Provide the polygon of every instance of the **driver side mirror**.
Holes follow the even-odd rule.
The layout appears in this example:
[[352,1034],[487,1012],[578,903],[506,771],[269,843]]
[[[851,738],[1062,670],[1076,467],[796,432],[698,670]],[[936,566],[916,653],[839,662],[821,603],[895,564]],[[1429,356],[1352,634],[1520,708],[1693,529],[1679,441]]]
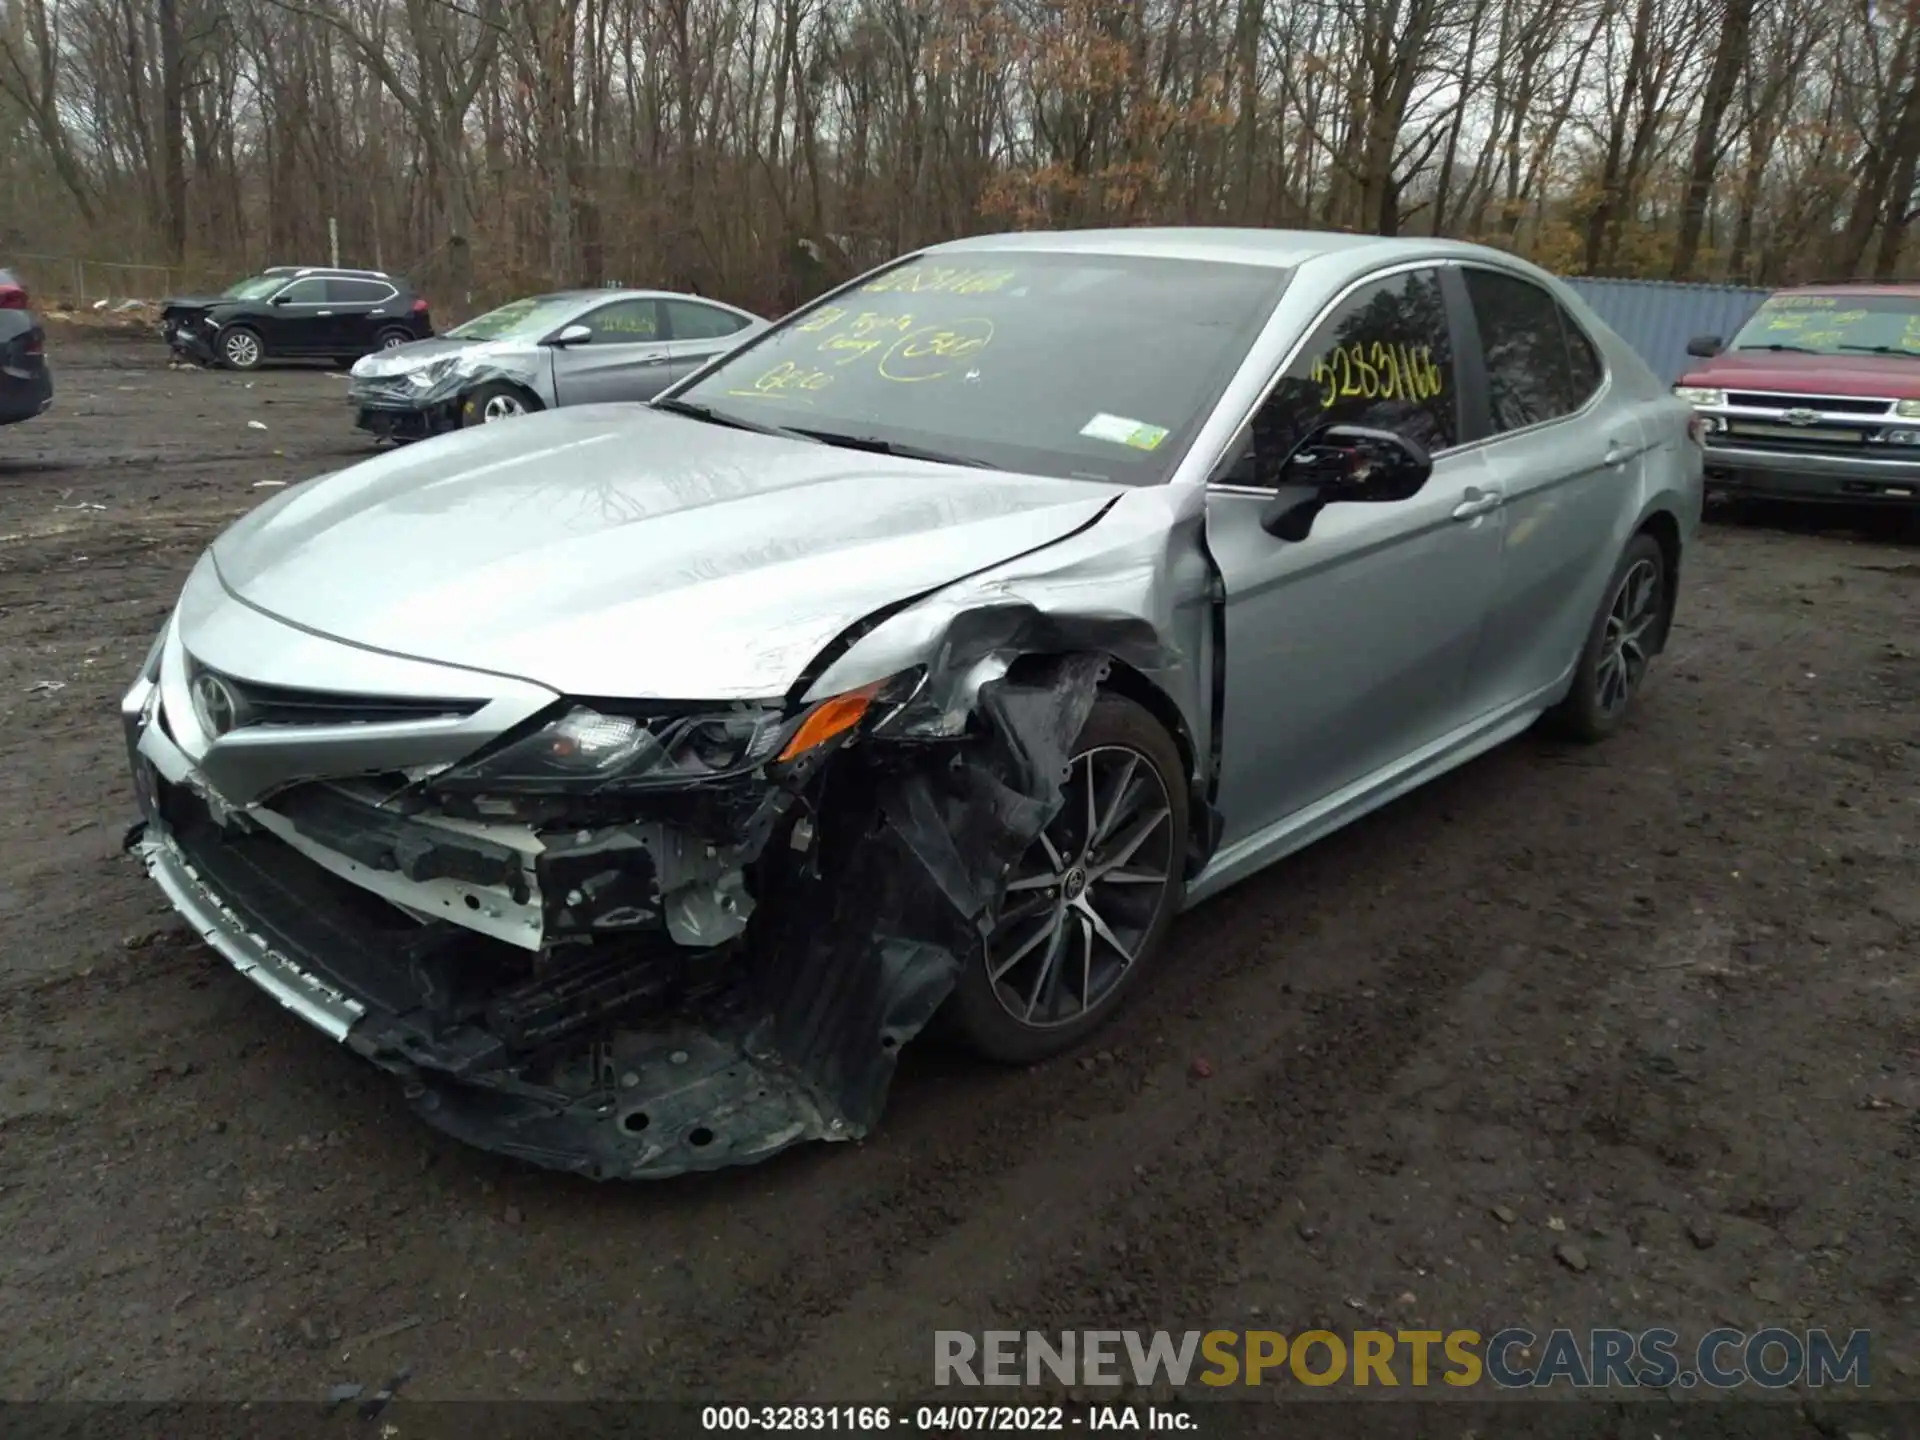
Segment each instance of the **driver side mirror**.
[[273,296],[270,303],[275,306],[282,306],[291,303],[289,297],[288,292],[283,291]]
[[1432,473],[1432,459],[1423,447],[1396,432],[1352,425],[1329,425],[1311,433],[1296,446],[1280,467],[1280,484],[1261,514],[1261,526],[1267,533],[1288,541],[1304,540],[1321,510],[1333,503],[1394,503],[1417,495]]
[[590,326],[577,322],[564,327],[549,338],[546,343],[552,346],[563,347],[584,342],[591,338],[593,332]]
[[1723,342],[1721,336],[1708,336],[1694,336],[1687,344],[1687,353],[1691,356],[1701,358],[1713,358],[1723,350]]

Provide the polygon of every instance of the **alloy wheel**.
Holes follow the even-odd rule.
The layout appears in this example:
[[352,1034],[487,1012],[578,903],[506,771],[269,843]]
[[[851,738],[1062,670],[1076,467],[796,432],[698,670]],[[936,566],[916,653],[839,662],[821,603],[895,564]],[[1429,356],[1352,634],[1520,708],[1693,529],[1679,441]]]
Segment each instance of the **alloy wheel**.
[[1601,713],[1609,718],[1623,711],[1642,680],[1651,656],[1649,643],[1660,616],[1661,582],[1658,567],[1651,559],[1639,559],[1621,579],[1609,607],[1595,670],[1595,693]]
[[260,343],[250,332],[238,331],[226,337],[224,344],[224,353],[229,362],[239,368],[250,368],[259,361],[261,353]]
[[482,423],[488,423],[525,414],[525,406],[516,396],[504,393],[498,393],[487,397],[482,409]]
[[1173,878],[1177,851],[1166,783],[1147,756],[1124,746],[1101,746],[1076,755],[1070,764],[1062,808],[1015,870],[1000,919],[986,945],[986,963],[993,992],[1005,1011],[1025,1027],[1051,1029],[1079,1022],[1111,996],[1141,951]]
[[406,343],[408,337],[397,332],[390,332],[380,341],[380,349],[389,350],[395,349]]

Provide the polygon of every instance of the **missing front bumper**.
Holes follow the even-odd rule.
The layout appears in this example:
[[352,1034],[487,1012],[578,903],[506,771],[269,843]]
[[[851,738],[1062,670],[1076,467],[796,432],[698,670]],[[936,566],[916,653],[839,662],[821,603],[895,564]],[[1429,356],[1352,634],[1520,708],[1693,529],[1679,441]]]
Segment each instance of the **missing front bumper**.
[[759,1160],[801,1141],[859,1138],[879,1120],[900,1050],[932,1019],[991,927],[1009,870],[1058,808],[1066,759],[1105,670],[1098,658],[1073,657],[980,690],[984,734],[962,742],[848,758],[832,781],[838,802],[817,814],[819,857],[787,870],[741,943],[698,952],[637,936],[596,937],[533,955],[471,931],[405,914],[241,817],[201,811],[191,786],[137,768],[147,825],[131,842],[170,901],[229,963],[311,1024],[403,1080],[408,1098],[427,1122],[475,1146],[596,1178],[656,1178]]

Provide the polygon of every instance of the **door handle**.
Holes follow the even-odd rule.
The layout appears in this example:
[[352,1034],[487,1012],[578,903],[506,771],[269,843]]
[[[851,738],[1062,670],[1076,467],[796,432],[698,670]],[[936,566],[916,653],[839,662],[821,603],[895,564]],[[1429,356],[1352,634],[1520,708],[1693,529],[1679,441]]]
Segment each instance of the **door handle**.
[[330,317],[334,313],[329,310],[318,310],[315,314],[319,317]]
[[1453,519],[1462,521],[1472,519],[1498,508],[1502,502],[1502,497],[1497,493],[1482,492],[1475,488],[1469,488],[1461,502],[1451,512]]
[[1633,452],[1629,446],[1617,439],[1608,443],[1603,462],[1608,468],[1617,468],[1625,464],[1632,456]]
[[642,366],[656,366],[668,363],[669,357],[665,355],[650,355],[640,359],[637,363]]

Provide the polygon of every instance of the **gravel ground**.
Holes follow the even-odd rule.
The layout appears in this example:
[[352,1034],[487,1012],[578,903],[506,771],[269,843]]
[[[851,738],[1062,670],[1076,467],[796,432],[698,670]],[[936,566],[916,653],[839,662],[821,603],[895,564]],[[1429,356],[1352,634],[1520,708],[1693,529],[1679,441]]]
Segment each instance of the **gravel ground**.
[[935,1328],[1674,1326],[1873,1328],[1875,1391],[1920,1395],[1915,1150],[1920,1144],[1920,884],[1920,547],[1834,517],[1712,524],[1685,578],[1675,642],[1628,730],[1596,750],[1523,737],[1182,919],[1155,984],[1088,1052],[1025,1071],[991,1071],[939,1050],[907,1055],[886,1123],[869,1142],[795,1152],[759,1168],[648,1186],[592,1186],[463,1150],[414,1121],[391,1083],[279,1010],[181,929],[117,845],[132,812],[114,706],[198,550],[270,489],[363,457],[336,372],[169,372],[157,344],[55,331],[57,409],[0,440],[0,1227],[0,1397],[309,1399],[410,1366],[414,1397],[876,1398],[925,1388]]

